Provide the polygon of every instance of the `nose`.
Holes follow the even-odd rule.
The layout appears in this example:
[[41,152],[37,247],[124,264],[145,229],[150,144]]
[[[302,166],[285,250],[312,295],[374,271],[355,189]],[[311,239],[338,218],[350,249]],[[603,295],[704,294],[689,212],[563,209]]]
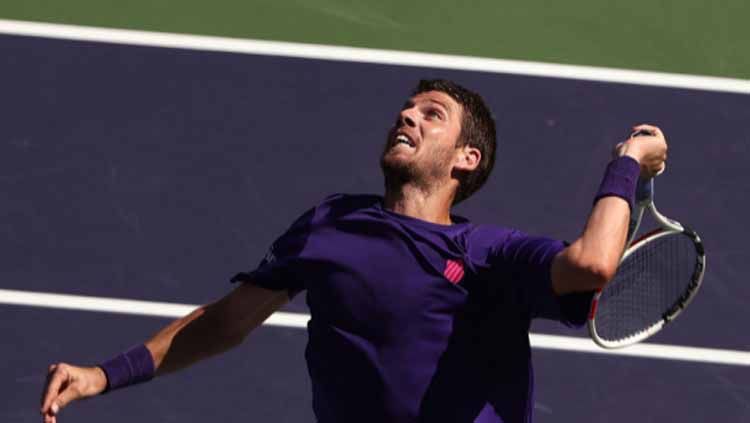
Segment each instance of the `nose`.
[[400,112],[398,122],[398,127],[403,126],[416,127],[416,108],[414,107],[404,109]]

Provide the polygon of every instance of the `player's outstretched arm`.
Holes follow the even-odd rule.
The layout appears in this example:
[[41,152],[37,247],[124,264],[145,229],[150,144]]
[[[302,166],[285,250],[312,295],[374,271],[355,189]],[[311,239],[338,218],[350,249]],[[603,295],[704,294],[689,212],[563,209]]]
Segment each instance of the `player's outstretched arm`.
[[[558,254],[553,261],[551,272],[553,288],[558,295],[574,292],[589,291],[601,288],[614,277],[626,242],[630,212],[630,203],[617,193],[604,192],[595,204],[580,238]],[[623,177],[629,164],[635,171],[634,180],[629,181],[634,189],[638,171],[643,176],[652,177],[663,169],[666,158],[667,144],[664,136],[659,128],[651,125],[639,125],[632,129],[650,134],[629,139],[615,146],[615,156],[620,157],[626,156],[636,161],[627,163],[627,159],[620,159],[621,163],[614,163],[615,169],[610,165],[603,186],[607,186],[607,179],[614,180]]]
[[[188,315],[174,321],[159,331],[141,347],[144,354],[149,354],[157,376],[175,371],[186,367],[193,363],[220,353],[240,344],[248,334],[288,300],[286,291],[273,291],[258,287],[249,283],[244,283],[219,301],[199,307]],[[108,389],[107,374],[99,367],[81,367],[63,363],[57,363],[49,367],[47,380],[41,397],[41,411],[45,423],[55,423],[59,411],[73,401],[98,395]]]

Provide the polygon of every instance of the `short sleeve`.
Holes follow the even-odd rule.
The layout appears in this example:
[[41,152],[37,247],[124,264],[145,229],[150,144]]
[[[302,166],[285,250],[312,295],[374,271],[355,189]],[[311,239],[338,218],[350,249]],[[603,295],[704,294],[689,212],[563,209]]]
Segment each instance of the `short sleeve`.
[[236,274],[230,282],[248,282],[267,289],[276,290],[288,290],[290,298],[305,288],[300,267],[302,261],[301,257],[305,249],[311,230],[312,221],[315,215],[315,207],[306,212],[293,223],[288,230],[272,243],[265,256],[254,271]]
[[586,322],[591,298],[593,293],[576,293],[557,296],[552,289],[551,272],[552,263],[556,255],[567,246],[564,242],[548,238],[531,236],[515,231],[500,245],[495,248],[493,265],[499,267],[520,294],[521,299],[526,307],[531,318],[543,318],[557,320],[572,326],[580,326]]

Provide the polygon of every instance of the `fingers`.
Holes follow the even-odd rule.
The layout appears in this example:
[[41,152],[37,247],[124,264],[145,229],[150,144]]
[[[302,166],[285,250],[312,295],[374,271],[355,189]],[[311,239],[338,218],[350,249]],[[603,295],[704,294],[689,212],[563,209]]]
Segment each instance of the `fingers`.
[[57,415],[61,409],[68,405],[71,401],[76,399],[80,397],[80,392],[76,386],[72,385],[68,385],[58,396],[52,403],[51,410],[53,415]]
[[54,400],[57,396],[62,386],[68,380],[68,373],[64,365],[60,364],[50,366],[48,373],[48,380],[42,397],[41,412],[47,414],[50,410]]
[[48,375],[48,380],[43,395],[41,408],[41,412],[44,417],[44,421],[54,423],[59,412],[72,401],[82,396],[80,374],[76,378],[76,372],[77,368],[72,367],[63,363],[49,366]]
[[615,156],[621,156],[626,155],[631,157],[639,163],[641,168],[641,177],[646,178],[651,178],[664,172],[668,146],[663,133],[659,127],[647,124],[641,124],[632,127],[632,133],[628,139],[616,145],[613,152]]
[[664,138],[664,136],[660,128],[656,126],[647,124],[640,124],[632,127],[633,134],[640,132],[644,132],[651,135]]
[[625,142],[621,142],[616,145],[615,146],[612,151],[612,158],[614,159],[619,157],[623,155],[623,151]]
[[665,160],[662,164],[661,168],[656,172],[655,176],[661,175],[666,169],[666,164]]
[[53,375],[58,365],[54,364],[49,366],[43,390],[42,391],[40,399],[40,408],[44,409],[45,400],[50,383]]
[[57,367],[58,367],[58,364],[54,364],[49,366],[44,390],[42,391],[41,402],[41,410],[43,418],[43,423],[56,423],[56,418],[51,409],[45,409],[45,403],[47,400],[47,392],[49,391],[50,383]]

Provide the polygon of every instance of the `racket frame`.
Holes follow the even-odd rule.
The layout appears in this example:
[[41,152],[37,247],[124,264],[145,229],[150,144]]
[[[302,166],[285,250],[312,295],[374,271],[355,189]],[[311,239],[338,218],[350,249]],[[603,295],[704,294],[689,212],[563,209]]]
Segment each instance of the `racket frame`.
[[[647,244],[670,234],[680,234],[688,237],[693,241],[697,254],[697,262],[688,288],[672,307],[663,314],[662,318],[645,329],[625,338],[613,341],[601,338],[598,334],[596,328],[596,313],[599,300],[602,294],[602,290],[598,290],[592,298],[588,320],[588,327],[589,335],[596,344],[605,349],[613,349],[620,348],[640,342],[661,330],[665,325],[673,320],[683,311],[696,295],[701,285],[705,271],[705,253],[701,239],[694,230],[662,215],[656,208],[653,201],[653,178],[645,181],[639,181],[636,197],[636,209],[631,215],[627,244],[628,248],[623,252],[620,262]],[[660,227],[635,239],[636,234],[647,209]]]

